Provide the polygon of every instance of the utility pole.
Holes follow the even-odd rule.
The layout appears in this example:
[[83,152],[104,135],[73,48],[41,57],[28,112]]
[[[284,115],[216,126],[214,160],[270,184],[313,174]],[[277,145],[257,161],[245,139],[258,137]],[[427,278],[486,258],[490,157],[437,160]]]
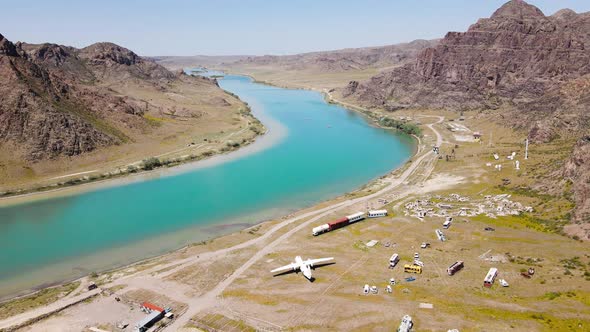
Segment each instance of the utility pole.
[[524,159],[527,160],[528,158],[528,149],[529,143],[528,136],[525,140],[525,155]]

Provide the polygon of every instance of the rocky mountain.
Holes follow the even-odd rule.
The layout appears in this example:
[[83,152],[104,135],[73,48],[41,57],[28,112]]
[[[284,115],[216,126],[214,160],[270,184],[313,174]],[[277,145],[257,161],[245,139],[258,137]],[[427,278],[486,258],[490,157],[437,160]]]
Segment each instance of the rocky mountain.
[[567,8],[547,17],[540,9],[521,0],[511,0],[498,9],[488,18],[480,19],[465,32],[449,32],[436,46],[425,49],[418,53],[414,60],[402,66],[379,74],[364,82],[352,81],[341,92],[343,96],[363,105],[391,110],[416,107],[446,108],[454,110],[473,109],[501,109],[509,112],[512,126],[528,131],[531,142],[548,142],[558,137],[564,137],[578,140],[568,161],[554,180],[568,179],[572,181],[576,207],[573,218],[576,222],[590,221],[590,164],[588,136],[590,132],[590,35],[590,13],[577,13]]
[[401,67],[380,74],[363,83],[351,82],[342,94],[356,99],[365,105],[394,108],[415,105],[434,107],[467,108],[496,108],[503,104],[511,105],[529,102],[541,97],[562,83],[590,73],[590,53],[587,48],[590,43],[590,13],[578,14],[570,10],[563,10],[552,16],[546,16],[537,8],[521,0],[512,0],[501,7],[489,18],[480,19],[465,32],[449,32],[437,46],[421,51],[413,61]]
[[0,121],[0,149],[21,155],[26,160],[33,161],[63,156],[74,156],[106,146],[124,143],[130,139],[129,132],[146,127],[146,119],[142,118],[145,110],[144,101],[120,95],[108,87],[107,82],[133,80],[156,86],[179,79],[176,75],[156,63],[146,60],[129,50],[111,43],[98,43],[82,49],[53,44],[34,45],[23,43],[12,43],[0,34]]
[[287,70],[304,70],[308,69],[317,70],[324,72],[341,71],[360,70],[372,67],[377,68],[389,67],[397,65],[413,59],[418,52],[428,47],[434,46],[438,40],[416,40],[409,43],[405,43],[378,47],[354,48],[331,51],[315,52],[281,56],[267,55],[263,56],[249,57],[239,60],[235,65],[246,65],[267,66],[271,65],[278,66]]

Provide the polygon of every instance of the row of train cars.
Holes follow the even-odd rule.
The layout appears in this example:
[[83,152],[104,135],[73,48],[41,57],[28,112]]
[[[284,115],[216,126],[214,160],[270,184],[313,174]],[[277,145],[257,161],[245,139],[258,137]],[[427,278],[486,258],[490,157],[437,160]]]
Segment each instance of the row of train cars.
[[365,219],[365,217],[372,218],[382,217],[387,216],[388,212],[384,209],[382,210],[374,210],[368,211],[365,215],[365,212],[358,212],[348,216],[341,218],[330,223],[323,224],[312,229],[312,234],[315,236],[341,228],[361,220]]

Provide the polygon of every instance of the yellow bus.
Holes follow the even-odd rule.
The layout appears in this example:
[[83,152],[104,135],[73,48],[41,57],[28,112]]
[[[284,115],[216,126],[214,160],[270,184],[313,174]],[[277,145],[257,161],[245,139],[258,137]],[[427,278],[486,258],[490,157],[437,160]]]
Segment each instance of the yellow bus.
[[421,274],[422,272],[422,267],[418,265],[413,265],[405,264],[404,267],[404,272],[409,273],[414,273]]

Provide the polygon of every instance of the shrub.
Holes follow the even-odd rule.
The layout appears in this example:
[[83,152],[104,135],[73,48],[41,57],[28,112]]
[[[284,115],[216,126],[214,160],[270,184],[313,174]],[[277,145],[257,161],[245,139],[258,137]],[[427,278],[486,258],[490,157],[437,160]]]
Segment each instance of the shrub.
[[388,117],[384,117],[379,120],[379,124],[384,127],[393,128],[397,129],[407,134],[412,135],[421,136],[421,129],[415,124],[399,120],[393,119]]
[[143,168],[146,170],[151,170],[158,167],[162,166],[162,165],[161,161],[158,158],[152,157],[145,159],[142,162]]

